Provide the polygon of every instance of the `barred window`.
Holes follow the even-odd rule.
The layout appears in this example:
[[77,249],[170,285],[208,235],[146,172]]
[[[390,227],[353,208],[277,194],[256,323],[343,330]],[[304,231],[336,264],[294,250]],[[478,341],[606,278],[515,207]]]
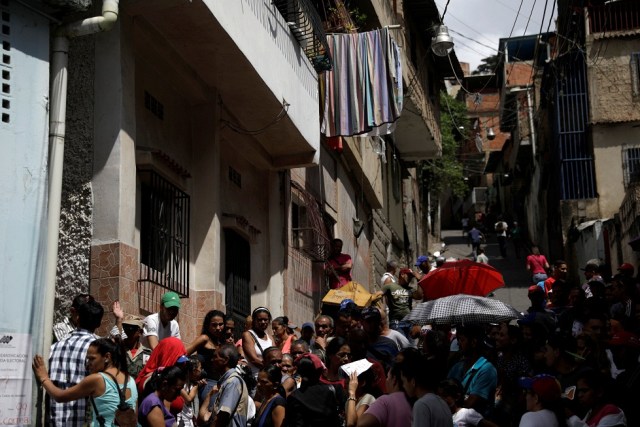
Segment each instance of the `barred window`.
[[189,293],[189,276],[190,196],[155,172],[150,170],[139,171],[139,176],[141,180],[141,225],[140,236],[141,244],[140,255],[141,263],[140,280],[154,283],[187,297]]
[[640,182],[640,147],[635,147],[631,148],[627,148],[623,149],[623,160],[624,182],[625,187],[632,183],[636,183]]

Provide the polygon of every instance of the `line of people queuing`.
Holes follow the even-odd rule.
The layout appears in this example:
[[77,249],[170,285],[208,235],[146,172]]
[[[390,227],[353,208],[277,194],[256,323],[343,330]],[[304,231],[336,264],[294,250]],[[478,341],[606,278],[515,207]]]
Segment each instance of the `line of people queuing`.
[[[102,322],[104,308],[89,295],[79,295],[72,303],[69,322],[77,328],[52,346],[48,371],[40,355],[33,359],[34,376],[47,393],[48,424],[63,426],[84,425],[88,413],[92,426],[114,425],[127,407],[135,411],[138,425],[158,427],[201,425],[226,426],[540,426],[595,426],[640,425],[640,412],[634,400],[640,390],[640,296],[629,265],[622,265],[619,274],[605,282],[593,262],[585,266],[586,283],[576,285],[566,280],[566,262],[558,260],[551,274],[526,290],[532,305],[518,322],[480,325],[410,325],[403,321],[414,299],[420,300],[419,287],[412,286],[416,273],[391,261],[381,282],[386,308],[371,307],[359,308],[350,300],[343,301],[332,316],[323,314],[297,328],[286,316],[273,317],[268,307],[257,307],[247,319],[242,335],[236,337],[234,320],[215,309],[205,316],[200,335],[192,343],[182,343],[177,317],[180,306],[180,296],[170,291],[163,296],[159,312],[143,318],[125,315],[116,302],[113,307],[115,323],[109,337],[101,338],[93,334]],[[416,265],[424,275],[431,269],[428,259],[418,259]]]

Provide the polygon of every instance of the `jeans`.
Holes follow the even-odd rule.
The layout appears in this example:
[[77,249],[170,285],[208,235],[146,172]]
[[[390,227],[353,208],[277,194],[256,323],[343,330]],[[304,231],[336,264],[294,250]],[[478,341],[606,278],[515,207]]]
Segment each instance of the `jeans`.
[[407,339],[411,340],[410,335],[411,323],[397,320],[390,320],[389,322],[389,326],[390,328],[402,333]]
[[547,279],[548,277],[546,273],[535,273],[534,275],[533,273],[532,279],[534,284],[538,284],[541,281],[543,281]]

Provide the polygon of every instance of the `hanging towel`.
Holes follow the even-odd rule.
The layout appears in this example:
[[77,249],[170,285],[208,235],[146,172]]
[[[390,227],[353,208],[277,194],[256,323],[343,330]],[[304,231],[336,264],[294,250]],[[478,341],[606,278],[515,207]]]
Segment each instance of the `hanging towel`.
[[403,94],[402,73],[399,48],[390,35],[388,28],[375,31],[351,34],[333,34],[326,36],[333,60],[333,69],[324,74],[324,114],[321,132],[328,137],[339,136],[355,136],[384,135],[392,132],[396,121],[401,115]]

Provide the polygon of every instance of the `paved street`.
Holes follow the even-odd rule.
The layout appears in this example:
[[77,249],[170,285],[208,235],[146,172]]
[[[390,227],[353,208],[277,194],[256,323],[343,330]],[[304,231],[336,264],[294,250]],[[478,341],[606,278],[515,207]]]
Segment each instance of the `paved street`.
[[[525,267],[525,254],[523,252],[520,259],[516,259],[511,245],[508,246],[508,256],[505,260],[500,256],[497,241],[495,236],[490,236],[485,246],[485,253],[489,257],[491,265],[497,269],[503,274],[505,281],[505,287],[495,291],[495,297],[521,311],[524,311],[529,305],[529,301],[527,297],[527,289],[530,284],[530,279]],[[444,257],[467,258],[471,257],[471,247],[467,245],[466,238],[462,236],[461,230],[442,230],[442,238],[447,247]]]

